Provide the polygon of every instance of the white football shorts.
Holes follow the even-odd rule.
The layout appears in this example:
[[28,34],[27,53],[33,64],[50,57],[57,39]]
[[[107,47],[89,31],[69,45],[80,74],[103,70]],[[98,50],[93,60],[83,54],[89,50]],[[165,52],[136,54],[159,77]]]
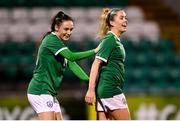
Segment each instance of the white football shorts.
[[57,99],[57,98],[47,94],[36,95],[32,94],[27,94],[28,99],[32,107],[35,111],[36,113],[47,112],[52,112],[50,111],[55,112],[61,112],[60,105]]
[[125,97],[123,93],[122,94],[116,95],[111,98],[106,98],[98,99],[97,102],[97,108],[96,106],[97,110],[97,111],[101,111],[106,112],[109,110],[112,110],[110,111],[118,109],[123,109],[128,108],[127,102]]

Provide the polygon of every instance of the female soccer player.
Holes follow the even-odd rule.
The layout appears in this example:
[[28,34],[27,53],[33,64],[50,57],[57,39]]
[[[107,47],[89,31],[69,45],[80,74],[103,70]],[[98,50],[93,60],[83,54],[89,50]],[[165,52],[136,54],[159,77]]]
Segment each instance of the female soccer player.
[[98,48],[87,51],[81,52],[72,52],[65,46],[64,42],[69,40],[70,37],[72,33],[72,31],[74,27],[72,18],[67,15],[61,11],[57,13],[57,14],[54,18],[51,27],[51,32],[49,32],[45,35],[39,48],[37,57],[36,66],[33,73],[33,77],[29,84],[27,93],[28,99],[30,103],[33,108],[37,113],[40,120],[61,120],[62,116],[59,103],[57,99],[56,98],[57,92],[61,84],[62,79],[65,68],[67,65],[80,79],[84,80],[88,80],[88,76],[86,74],[74,61],[89,57],[90,56],[94,55],[98,50]]
[[85,101],[89,104],[92,104],[96,99],[97,105],[97,111],[98,119],[103,120],[111,119],[120,120],[128,120],[130,119],[130,115],[126,99],[123,93],[124,77],[125,69],[124,71],[125,52],[124,48],[121,42],[120,37],[126,30],[127,28],[127,20],[125,12],[123,10],[115,8],[114,9],[104,8],[101,15],[100,20],[100,35],[101,39],[100,48],[91,67],[89,87],[85,97]]

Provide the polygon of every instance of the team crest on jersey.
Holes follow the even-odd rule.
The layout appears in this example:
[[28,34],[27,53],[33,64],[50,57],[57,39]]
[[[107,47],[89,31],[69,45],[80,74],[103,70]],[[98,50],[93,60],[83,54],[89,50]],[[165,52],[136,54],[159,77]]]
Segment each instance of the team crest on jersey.
[[47,101],[49,102],[46,102],[48,107],[52,108],[53,106],[53,102],[51,101]]

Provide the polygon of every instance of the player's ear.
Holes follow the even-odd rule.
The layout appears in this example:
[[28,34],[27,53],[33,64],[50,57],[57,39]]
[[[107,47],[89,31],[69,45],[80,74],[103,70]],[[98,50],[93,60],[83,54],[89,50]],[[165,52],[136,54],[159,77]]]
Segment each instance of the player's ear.
[[55,31],[58,31],[58,25],[55,25]]
[[114,22],[112,21],[110,21],[110,25],[113,26],[114,26]]

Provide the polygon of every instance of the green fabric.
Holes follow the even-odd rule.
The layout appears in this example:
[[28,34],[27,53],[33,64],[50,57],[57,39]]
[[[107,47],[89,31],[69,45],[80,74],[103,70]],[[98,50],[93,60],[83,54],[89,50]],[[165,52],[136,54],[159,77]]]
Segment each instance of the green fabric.
[[58,37],[52,34],[49,34],[43,39],[38,51],[37,61],[36,62],[36,66],[33,73],[33,77],[29,85],[28,89],[28,93],[33,94],[38,94],[36,95],[44,94],[57,95],[57,90],[59,89],[61,81],[62,81],[64,70],[65,72],[65,59],[62,57],[56,57],[54,56],[56,52],[60,49],[65,47],[64,43],[57,38]]
[[113,95],[121,94],[122,92],[123,87],[124,83],[124,75],[125,71],[124,68],[125,52],[124,48],[119,39],[111,32],[109,32],[106,37],[103,38],[100,44],[100,49],[98,52],[96,56],[96,58],[100,59],[104,62],[101,67],[100,70],[97,87],[97,98],[109,98],[115,96]]
[[116,44],[113,36],[109,35],[104,38],[103,39],[102,41],[101,39],[100,48],[100,49],[97,54],[96,57],[98,57],[105,62],[107,62],[108,59],[113,49],[115,48]]
[[64,50],[60,52],[60,56],[61,55],[71,61],[78,61],[78,60],[86,58],[95,54],[95,51],[93,49],[91,50],[86,51],[82,52],[72,52],[68,49],[64,49]]
[[84,81],[88,81],[89,79],[88,75],[83,71],[79,65],[75,62],[68,61],[68,65],[71,71],[79,78]]
[[77,60],[85,58],[90,56],[94,54],[94,50],[92,50],[84,52],[78,52],[74,53],[69,50],[65,45],[61,39],[56,36],[56,35],[52,33],[48,35],[43,39],[38,51],[37,61],[36,62],[36,66],[33,73],[33,77],[28,87],[28,93],[30,94],[34,94],[38,95],[43,94],[49,94],[53,96],[57,95],[57,92],[60,87],[64,74],[65,69],[67,65],[67,62],[65,58],[72,60]]

